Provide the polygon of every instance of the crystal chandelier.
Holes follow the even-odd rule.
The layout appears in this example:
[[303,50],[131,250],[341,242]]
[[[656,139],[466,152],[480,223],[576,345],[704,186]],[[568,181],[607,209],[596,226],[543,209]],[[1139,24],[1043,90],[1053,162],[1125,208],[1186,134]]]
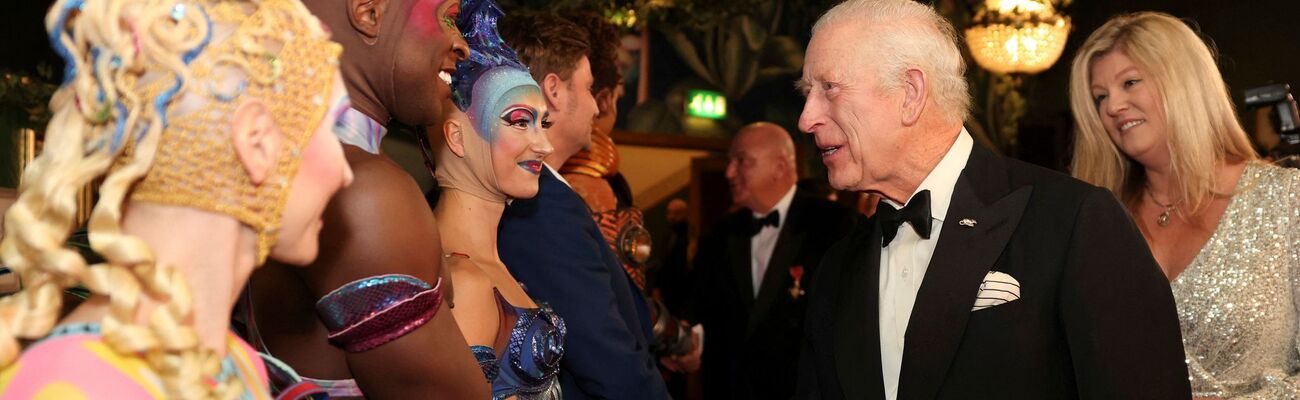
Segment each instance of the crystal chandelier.
[[1069,18],[1058,13],[1050,0],[985,0],[984,8],[975,15],[972,26],[964,32],[973,58],[980,66],[990,71],[1003,74],[1016,73],[1034,74],[1047,69],[1058,60],[1063,50],[1071,26]]

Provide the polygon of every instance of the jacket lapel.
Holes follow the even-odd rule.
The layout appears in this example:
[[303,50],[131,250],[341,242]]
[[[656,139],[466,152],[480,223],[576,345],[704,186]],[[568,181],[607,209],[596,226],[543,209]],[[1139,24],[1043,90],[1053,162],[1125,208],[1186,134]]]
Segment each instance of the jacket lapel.
[[[936,397],[963,336],[965,327],[981,283],[1006,246],[1020,219],[1033,188],[1026,186],[1008,194],[1006,163],[976,144],[966,167],[954,188],[953,197],[935,250],[915,302],[906,334],[899,386],[899,399],[931,399]],[[962,224],[962,220],[973,221],[975,225]]]
[[786,284],[790,268],[799,252],[807,232],[799,224],[800,196],[796,195],[790,206],[787,210],[788,214],[780,231],[758,291],[757,297],[751,310],[748,323],[747,336],[752,335],[759,323],[771,308],[772,304],[780,295],[789,293],[784,289],[794,283]]
[[753,305],[754,293],[752,286],[751,257],[751,237],[745,234],[743,230],[739,230],[728,237],[727,242],[728,257],[731,262],[732,274],[736,288],[746,309]]
[[[838,305],[833,327],[833,360],[845,397],[851,399],[884,399],[884,389],[881,371],[878,306],[879,278],[879,266],[882,237],[877,219],[872,217],[868,222],[861,224],[847,240],[851,249],[838,259],[828,257],[823,260],[822,265],[839,265],[840,276],[836,284],[834,303]],[[822,271],[831,272],[831,268],[818,268]]]

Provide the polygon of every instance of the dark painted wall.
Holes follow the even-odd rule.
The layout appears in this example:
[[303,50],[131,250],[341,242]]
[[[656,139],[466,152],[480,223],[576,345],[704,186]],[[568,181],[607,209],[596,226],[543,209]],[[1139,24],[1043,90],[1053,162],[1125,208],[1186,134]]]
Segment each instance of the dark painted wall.
[[6,2],[4,11],[0,13],[0,34],[4,39],[0,41],[0,68],[31,73],[35,73],[35,66],[43,62],[61,68],[61,61],[50,49],[49,42],[45,37],[44,16],[53,1],[49,0],[19,0]]

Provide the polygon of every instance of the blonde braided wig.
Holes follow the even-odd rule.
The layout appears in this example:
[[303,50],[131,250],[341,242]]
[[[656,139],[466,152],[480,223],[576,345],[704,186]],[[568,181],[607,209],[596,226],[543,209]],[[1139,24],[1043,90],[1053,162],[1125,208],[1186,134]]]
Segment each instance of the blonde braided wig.
[[[81,283],[93,293],[110,298],[110,311],[100,326],[105,341],[118,353],[141,355],[160,377],[168,398],[237,398],[244,388],[233,374],[214,386],[207,382],[220,371],[220,358],[200,346],[197,334],[191,326],[192,304],[190,289],[177,269],[155,263],[149,247],[138,238],[120,232],[123,199],[191,207],[230,215],[258,232],[256,264],[262,264],[274,243],[282,210],[299,162],[299,153],[324,117],[326,92],[332,86],[340,47],[329,40],[320,23],[296,0],[58,0],[47,15],[46,26],[53,46],[68,62],[63,85],[50,101],[54,114],[46,133],[44,150],[25,171],[19,199],[4,216],[6,237],[0,244],[0,260],[21,275],[25,290],[0,300],[0,368],[12,364],[18,354],[17,338],[38,338],[47,334],[57,321],[62,289]],[[230,120],[241,98],[257,98],[266,102],[285,141],[277,164],[262,184],[254,184],[237,159],[229,138]],[[92,248],[108,261],[90,267],[78,253],[61,247],[75,224],[77,190],[98,178],[104,178],[89,223]],[[144,325],[134,323],[141,297],[145,295],[165,300]]]

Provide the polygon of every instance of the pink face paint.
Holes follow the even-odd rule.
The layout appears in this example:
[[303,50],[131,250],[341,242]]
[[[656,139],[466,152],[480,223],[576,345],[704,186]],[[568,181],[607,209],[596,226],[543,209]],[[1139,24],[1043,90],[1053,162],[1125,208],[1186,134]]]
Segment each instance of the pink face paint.
[[508,107],[502,114],[500,118],[509,126],[515,126],[521,128],[526,128],[531,126],[536,119],[537,111],[531,106],[524,104],[515,104]]
[[409,17],[409,23],[414,27],[415,31],[429,37],[443,36],[450,32],[455,32],[454,20],[459,11],[459,0],[419,0],[413,8]]
[[[492,70],[477,81],[474,90],[475,101],[466,112],[474,122],[479,135],[489,142],[493,142],[498,129],[503,125],[510,126],[521,121],[507,119],[526,115],[529,120],[521,124],[524,129],[536,123],[540,112],[532,95],[540,95],[540,89],[526,70],[504,67],[499,67]],[[512,113],[517,110],[524,110],[523,115]],[[493,122],[492,116],[503,123],[499,124]]]

